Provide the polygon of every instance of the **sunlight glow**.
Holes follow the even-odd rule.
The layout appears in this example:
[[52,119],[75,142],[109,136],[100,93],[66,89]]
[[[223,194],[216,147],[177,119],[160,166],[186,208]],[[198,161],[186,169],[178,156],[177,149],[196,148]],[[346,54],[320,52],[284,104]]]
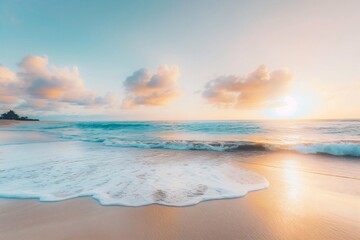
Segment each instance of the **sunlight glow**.
[[276,99],[275,103],[281,103],[281,105],[278,105],[272,108],[268,108],[265,112],[267,118],[272,119],[280,119],[284,120],[291,119],[296,119],[307,118],[313,107],[316,102],[313,96],[309,94],[299,93],[292,93],[292,94],[280,99]]
[[285,97],[284,99],[285,105],[283,106],[281,106],[275,109],[276,114],[281,117],[290,117],[296,113],[298,106],[298,104],[294,97]]
[[300,187],[301,185],[301,181],[300,176],[298,170],[298,165],[296,161],[292,160],[289,160],[284,162],[284,167],[285,179],[289,184],[287,191],[288,198],[291,200],[298,200],[300,193],[299,185]]

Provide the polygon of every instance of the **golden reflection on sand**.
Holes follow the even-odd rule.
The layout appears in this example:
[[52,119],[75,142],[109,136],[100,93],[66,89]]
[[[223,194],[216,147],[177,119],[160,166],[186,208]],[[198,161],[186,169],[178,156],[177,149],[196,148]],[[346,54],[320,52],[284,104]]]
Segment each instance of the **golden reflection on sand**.
[[289,200],[298,200],[300,196],[300,187],[302,183],[300,173],[299,175],[298,166],[298,162],[294,160],[287,160],[285,161],[284,162],[284,173],[285,181],[287,181],[289,185],[288,191],[287,192],[287,196]]

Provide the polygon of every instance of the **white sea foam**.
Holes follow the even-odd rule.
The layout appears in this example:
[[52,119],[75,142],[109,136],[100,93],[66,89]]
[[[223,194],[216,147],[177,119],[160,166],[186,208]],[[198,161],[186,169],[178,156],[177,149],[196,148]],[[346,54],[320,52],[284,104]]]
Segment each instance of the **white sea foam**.
[[0,163],[0,197],[29,198],[38,198],[42,201],[59,201],[82,196],[90,196],[96,199],[103,205],[114,205],[137,206],[152,204],[158,204],[174,206],[183,206],[192,205],[205,200],[241,197],[252,191],[268,187],[268,182],[265,178],[250,171],[236,167],[227,159],[213,159],[214,154],[204,154],[199,152],[181,151],[115,148],[111,148],[94,143],[66,142],[57,143],[44,143],[1,146]]

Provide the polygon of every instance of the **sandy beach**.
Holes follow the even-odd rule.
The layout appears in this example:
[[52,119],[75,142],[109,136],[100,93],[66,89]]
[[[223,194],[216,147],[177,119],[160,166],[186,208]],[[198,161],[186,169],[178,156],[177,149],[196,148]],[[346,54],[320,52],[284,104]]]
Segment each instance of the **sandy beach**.
[[0,127],[4,126],[8,126],[20,124],[41,124],[45,122],[48,122],[46,121],[40,121],[42,122],[36,121],[29,121],[13,120],[8,120],[0,119]]
[[[34,199],[23,200],[19,199],[0,199],[0,239],[8,240],[31,239],[144,239],[327,239],[360,239],[360,197],[359,160],[352,158],[337,158],[326,156],[303,155],[291,153],[269,153],[239,160],[236,153],[228,153],[228,157],[233,158],[235,163],[240,167],[255,171],[268,179],[270,185],[268,189],[252,192],[241,198],[209,201],[188,207],[168,207],[156,205],[140,207],[101,206],[93,199],[85,197],[59,202],[40,202]],[[195,151],[194,154],[208,154],[218,157],[223,153],[206,153]]]
[[0,126],[6,126],[22,123],[24,123],[24,121],[8,120],[6,120],[0,119]]

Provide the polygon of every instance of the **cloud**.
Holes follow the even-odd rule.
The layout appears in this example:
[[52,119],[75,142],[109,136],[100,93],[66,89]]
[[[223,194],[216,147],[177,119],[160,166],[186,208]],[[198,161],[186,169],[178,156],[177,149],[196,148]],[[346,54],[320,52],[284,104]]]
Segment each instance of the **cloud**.
[[32,108],[47,111],[69,106],[73,105],[89,107],[102,106],[106,106],[116,104],[118,98],[113,94],[109,93],[104,96],[100,96],[95,92],[86,88],[82,79],[81,79],[79,70],[77,66],[69,67],[60,67],[49,65],[48,57],[34,56],[25,56],[18,66],[19,70],[16,74],[4,67],[0,67],[0,103],[4,103],[9,96],[17,100],[13,102],[22,102],[16,107],[23,108]]
[[289,82],[292,80],[292,75],[286,70],[278,70],[270,72],[269,73],[265,65],[260,65],[257,69],[246,77],[242,77],[233,75],[227,76],[221,76],[208,82],[202,92],[202,96],[206,99],[208,103],[212,104],[218,107],[229,108],[235,108],[252,109],[264,107],[272,107],[277,99],[285,95],[288,89]]
[[45,99],[28,99],[28,100],[19,105],[18,108],[26,110],[39,111],[53,111],[62,108],[66,107],[67,105],[68,104],[57,101],[49,101]]
[[67,67],[59,68],[55,66],[48,67],[48,58],[36,56],[28,56],[23,59],[19,65],[20,69],[20,77],[24,83],[27,94],[35,98],[51,100],[57,100],[61,102],[65,102],[78,105],[92,105],[97,103],[98,96],[93,92],[85,87],[83,81],[80,77],[80,74],[77,66],[73,66],[72,68]]
[[175,65],[171,67],[164,65],[159,67],[156,72],[150,72],[145,69],[141,69],[135,72],[125,80],[124,85],[127,92],[127,95],[123,101],[123,108],[133,108],[137,107],[141,105],[150,106],[163,105],[169,102],[178,96],[180,91],[179,90],[177,83],[179,76],[179,68]]
[[10,70],[5,67],[0,65],[0,84],[5,84],[3,85],[11,83],[16,78],[16,74]]
[[0,104],[4,105],[7,104],[12,104],[16,103],[19,99],[12,93],[14,93],[14,89],[16,89],[16,74],[7,68],[3,66],[0,65]]

